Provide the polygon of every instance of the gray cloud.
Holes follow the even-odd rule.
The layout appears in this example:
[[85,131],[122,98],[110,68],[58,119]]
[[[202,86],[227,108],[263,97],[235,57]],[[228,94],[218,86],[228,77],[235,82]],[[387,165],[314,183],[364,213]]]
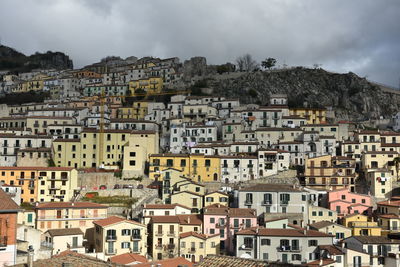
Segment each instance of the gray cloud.
[[247,1],[231,0],[204,0],[200,1],[172,0],[166,1],[162,0],[144,1],[122,0],[111,1],[105,0],[36,0],[1,0],[0,5],[0,34],[3,43],[28,54],[38,51],[55,50],[66,52],[72,57],[77,68],[92,63],[107,55],[132,56],[153,56],[164,57],[177,56],[183,59],[199,55],[207,57],[208,62],[217,64],[232,61],[241,54],[250,53],[259,61],[270,56],[277,58],[280,64],[285,63],[290,66],[303,65],[308,66],[317,63],[330,70],[340,72],[352,71],[362,76],[398,87],[400,74],[400,37],[398,29],[400,20],[400,0],[356,0],[352,1],[340,0],[321,1],[317,0],[300,1],[296,0],[251,0]]

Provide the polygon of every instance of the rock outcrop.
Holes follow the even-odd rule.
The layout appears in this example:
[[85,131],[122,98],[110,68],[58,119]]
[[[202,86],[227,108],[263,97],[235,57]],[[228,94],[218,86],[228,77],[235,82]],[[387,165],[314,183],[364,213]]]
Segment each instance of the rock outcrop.
[[6,46],[0,45],[0,70],[8,70],[14,72],[26,72],[30,71],[34,69],[73,69],[73,64],[72,60],[68,56],[61,52],[55,52],[49,51],[45,53],[36,53],[30,56],[27,56],[19,52],[12,48]]
[[256,103],[266,105],[271,94],[284,93],[288,95],[290,106],[303,106],[304,104],[310,107],[332,107],[335,111],[337,118],[356,121],[360,120],[377,119],[381,117],[386,118],[390,118],[392,114],[400,110],[400,91],[396,93],[392,93],[382,90],[382,88],[353,73],[341,74],[328,72],[322,69],[311,69],[300,67],[295,68],[269,71],[261,71],[246,73],[225,73],[221,75],[209,75],[204,77],[208,91],[212,94],[239,98],[242,103]]

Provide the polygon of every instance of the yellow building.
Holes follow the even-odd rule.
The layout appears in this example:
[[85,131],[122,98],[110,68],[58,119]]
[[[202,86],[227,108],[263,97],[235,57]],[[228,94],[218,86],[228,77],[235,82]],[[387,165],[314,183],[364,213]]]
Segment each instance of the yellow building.
[[191,179],[198,182],[203,182],[220,181],[221,166],[219,157],[215,156],[199,154],[173,154],[170,153],[166,154],[160,154],[150,155],[149,178],[153,180],[162,180],[160,173],[169,168],[176,169],[182,171],[182,175]]
[[200,215],[178,215],[174,216],[152,216],[150,220],[149,225],[150,233],[149,231],[150,240],[153,242],[149,244],[150,254],[154,260],[160,260],[166,258],[171,258],[179,256],[179,239],[181,233],[190,232],[195,232],[201,234],[202,230],[202,221]]
[[193,232],[180,233],[179,254],[184,257],[188,260],[192,262],[199,262],[203,260],[206,256],[213,255],[219,255],[219,247],[220,239],[219,234],[211,235],[209,236]]
[[229,195],[225,193],[217,191],[213,192],[210,192],[204,195],[204,206],[206,207],[214,204],[218,204],[226,206],[229,206]]
[[289,110],[289,114],[292,115],[297,115],[301,117],[303,117],[307,119],[307,124],[319,124],[326,123],[326,109],[324,108],[290,108]]
[[93,223],[95,227],[94,236],[95,243],[94,246],[96,252],[102,252],[107,256],[118,255],[130,252],[131,253],[139,254],[145,256],[147,253],[147,226],[135,221],[129,220],[116,216],[112,216],[101,220],[94,221]]
[[199,213],[204,206],[203,197],[205,193],[205,189],[204,185],[199,184],[183,176],[181,171],[171,168],[163,171],[164,177],[163,176],[162,198],[165,204],[180,204],[190,208],[192,213]]
[[[45,116],[29,116],[27,117],[26,118],[26,127],[31,129],[34,134],[48,134],[48,126],[51,125],[70,125],[74,124],[74,119],[70,117]],[[71,134],[73,134],[72,131]]]
[[[67,167],[72,166],[76,168],[87,168],[105,166],[109,166],[115,168],[122,168],[124,152],[126,146],[135,147],[134,151],[127,150],[130,152],[139,152],[136,154],[129,154],[129,158],[127,163],[135,161],[136,156],[138,159],[138,163],[143,161],[145,157],[147,161],[148,154],[157,153],[159,150],[159,142],[158,133],[154,131],[111,130],[104,130],[103,148],[100,150],[100,135],[99,130],[90,128],[82,131],[80,135],[81,139],[58,139],[54,140],[52,150],[53,148],[54,161],[57,166],[63,166]],[[143,146],[147,148],[141,150],[136,148],[136,146]],[[100,162],[100,153],[102,153],[102,162]],[[132,167],[137,166],[132,164]],[[143,168],[142,173],[145,172]]]
[[162,77],[148,77],[150,78],[145,78],[137,80],[130,81],[129,84],[129,88],[131,95],[146,93],[151,94],[156,94],[161,92],[163,88],[163,81]]
[[377,169],[386,168],[394,171],[395,169],[394,159],[399,156],[399,153],[394,151],[371,151],[363,153],[361,163],[361,167],[364,171],[368,169]]
[[148,105],[149,101],[142,100],[144,101],[137,101],[133,102],[132,107],[118,107],[117,110],[117,118],[135,119],[140,120],[144,119],[145,117],[148,113]]
[[44,202],[51,201],[70,201],[73,196],[74,190],[78,189],[78,171],[72,168],[56,167],[0,167],[1,175],[0,180],[7,184],[21,186],[22,191],[21,198],[21,202],[28,202],[32,203],[36,201]]
[[84,232],[89,228],[93,227],[92,221],[103,219],[107,217],[107,206],[95,203],[87,202],[48,202],[39,204],[35,207],[36,217],[36,229],[41,230],[43,233],[49,229],[79,228]]
[[369,217],[364,215],[358,214],[353,214],[343,217],[343,225],[352,229],[352,235],[355,236],[381,236],[381,233],[382,229],[378,226],[378,223],[373,221],[369,221]]

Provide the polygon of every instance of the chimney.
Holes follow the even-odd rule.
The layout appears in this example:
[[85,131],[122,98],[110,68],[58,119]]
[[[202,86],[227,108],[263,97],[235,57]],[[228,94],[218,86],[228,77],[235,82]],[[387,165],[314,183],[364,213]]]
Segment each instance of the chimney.
[[321,257],[320,260],[319,266],[323,266],[323,259]]
[[190,216],[188,216],[188,220],[187,220],[190,225]]
[[33,247],[30,245],[28,249],[28,267],[33,267],[33,263],[34,251]]
[[71,206],[74,206],[74,202],[73,203],[72,201]]
[[305,235],[307,235],[307,230],[308,229],[304,228],[303,233]]

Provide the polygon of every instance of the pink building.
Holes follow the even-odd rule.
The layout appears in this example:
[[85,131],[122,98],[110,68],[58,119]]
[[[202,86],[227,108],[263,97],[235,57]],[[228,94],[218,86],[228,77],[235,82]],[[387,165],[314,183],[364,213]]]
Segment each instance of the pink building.
[[231,208],[218,204],[214,204],[204,208],[203,221],[203,233],[207,235],[220,234],[221,241],[220,242],[220,250],[228,253],[232,253],[235,251],[234,242],[234,237],[235,233],[242,229],[251,227],[258,226],[257,221],[256,209],[238,208]]
[[371,196],[369,195],[354,193],[345,188],[342,189],[328,192],[328,208],[337,212],[339,217],[345,216],[349,214],[363,214],[370,215],[372,211],[372,205]]

